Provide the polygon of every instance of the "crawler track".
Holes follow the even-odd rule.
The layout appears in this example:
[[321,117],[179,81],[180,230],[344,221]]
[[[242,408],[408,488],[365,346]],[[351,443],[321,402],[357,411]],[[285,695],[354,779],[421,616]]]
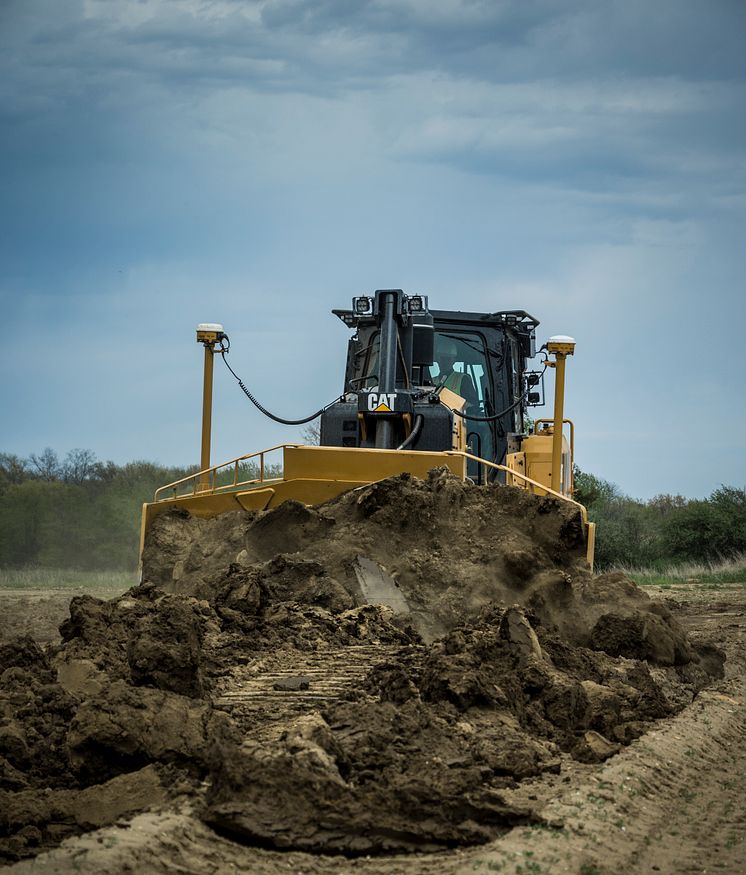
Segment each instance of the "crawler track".
[[[338,648],[330,648],[308,653],[293,652],[282,664],[275,656],[270,659],[261,658],[232,670],[219,684],[214,700],[216,706],[229,712],[240,725],[256,728],[257,724],[284,720],[290,716],[319,708],[335,700],[342,699],[356,688],[371,667],[393,658],[400,648],[396,646],[372,645],[355,645]],[[300,679],[308,684],[302,688],[289,689],[293,682]]]

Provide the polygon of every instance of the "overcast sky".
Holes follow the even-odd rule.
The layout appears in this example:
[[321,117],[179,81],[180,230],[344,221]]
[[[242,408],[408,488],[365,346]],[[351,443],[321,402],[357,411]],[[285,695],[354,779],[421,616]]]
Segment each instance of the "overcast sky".
[[[703,497],[721,484],[746,485],[746,417],[743,391],[746,244],[746,2],[739,0],[152,0],[0,0],[0,257],[2,450],[26,455],[43,449],[91,448],[99,458],[185,464],[198,459],[202,354],[193,337],[197,321],[221,321],[232,338],[231,363],[264,404],[286,418],[307,415],[340,392],[348,331],[329,311],[380,287],[428,294],[436,309],[526,309],[540,319],[539,338],[567,332],[579,342],[568,372],[568,413],[578,424],[577,462],[637,497],[673,492]],[[299,432],[264,420],[217,362],[214,460],[297,438]]]

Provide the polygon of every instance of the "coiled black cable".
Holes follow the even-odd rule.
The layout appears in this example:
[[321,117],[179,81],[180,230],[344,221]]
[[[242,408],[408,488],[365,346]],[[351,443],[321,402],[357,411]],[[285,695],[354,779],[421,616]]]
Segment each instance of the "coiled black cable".
[[309,416],[305,418],[294,420],[287,419],[277,416],[266,409],[253,395],[240,378],[231,367],[226,359],[226,355],[230,350],[230,341],[227,335],[224,335],[220,342],[220,354],[226,366],[237,382],[242,391],[261,413],[278,423],[291,426],[302,425],[312,421],[320,416],[323,412],[334,404],[338,399],[331,402]]

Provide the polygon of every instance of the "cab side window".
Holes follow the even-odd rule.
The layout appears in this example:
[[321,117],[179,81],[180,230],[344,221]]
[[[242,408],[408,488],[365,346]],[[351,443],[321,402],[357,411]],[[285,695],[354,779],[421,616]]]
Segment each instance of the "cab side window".
[[477,333],[442,330],[436,331],[435,344],[435,360],[430,370],[431,379],[435,386],[446,385],[468,400],[473,412],[484,416],[487,395],[487,361],[483,338]]

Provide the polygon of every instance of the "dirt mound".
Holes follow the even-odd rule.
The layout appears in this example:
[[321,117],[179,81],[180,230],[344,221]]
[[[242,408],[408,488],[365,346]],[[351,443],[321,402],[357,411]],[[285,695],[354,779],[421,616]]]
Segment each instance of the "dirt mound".
[[112,601],[76,597],[61,628],[62,644],[42,650],[28,638],[0,645],[0,850],[7,860],[34,853],[61,838],[184,794],[215,830],[260,846],[353,854],[423,849],[486,842],[511,825],[537,819],[505,792],[520,782],[561,767],[563,756],[589,762],[605,759],[685,702],[722,668],[722,656],[711,645],[693,645],[665,607],[653,603],[621,574],[592,578],[584,565],[581,520],[572,505],[502,487],[475,487],[438,470],[425,482],[402,475],[344,495],[315,509],[291,502],[265,513],[231,513],[210,521],[171,513],[157,518],[145,547],[143,585]]
[[391,606],[399,625],[409,625],[428,642],[477,617],[490,603],[522,604],[543,624],[578,644],[633,658],[652,659],[668,665],[689,663],[695,655],[667,609],[653,603],[631,580],[618,573],[593,578],[587,570],[581,517],[577,506],[549,497],[538,498],[519,489],[496,486],[480,487],[460,481],[445,469],[435,469],[426,482],[403,474],[345,494],[315,509],[290,501],[268,512],[235,512],[207,521],[176,512],[157,517],[144,548],[144,579],[159,590],[208,600],[222,618],[245,628],[278,603],[310,604],[337,613],[369,602]]
[[[162,781],[172,786],[177,770],[166,764],[177,763],[187,772],[194,771],[194,764],[204,762],[208,741],[219,730],[221,715],[196,700],[153,689],[137,689],[96,667],[92,659],[78,660],[63,653],[44,652],[28,637],[0,644],[0,857],[11,860],[47,847],[84,830],[112,823],[122,816],[165,799]],[[85,599],[83,603],[92,609],[103,607]]]
[[583,532],[578,509],[553,498],[537,498],[515,488],[472,486],[439,469],[425,482],[404,474],[346,494],[316,509],[291,501],[265,513],[231,513],[210,521],[170,514],[157,519],[144,552],[145,579],[168,591],[213,600],[222,598],[224,574],[243,568],[251,598],[283,599],[289,593],[335,610],[371,600],[397,607],[403,599],[412,625],[429,641],[470,617],[494,599],[532,603],[548,617],[556,606],[562,619],[569,621],[562,604],[564,591],[573,577],[585,575]]
[[537,635],[521,608],[489,608],[474,625],[460,628],[430,646],[404,648],[369,673],[362,688],[349,700],[292,721],[271,748],[262,743],[243,743],[231,757],[223,756],[213,772],[205,819],[218,830],[239,839],[280,848],[361,853],[425,849],[489,841],[514,824],[534,821],[532,811],[509,802],[501,792],[523,779],[560,768],[560,751],[589,762],[604,759],[644,731],[650,721],[670,713],[671,709],[643,664],[586,651],[569,660],[566,646],[549,632]]

